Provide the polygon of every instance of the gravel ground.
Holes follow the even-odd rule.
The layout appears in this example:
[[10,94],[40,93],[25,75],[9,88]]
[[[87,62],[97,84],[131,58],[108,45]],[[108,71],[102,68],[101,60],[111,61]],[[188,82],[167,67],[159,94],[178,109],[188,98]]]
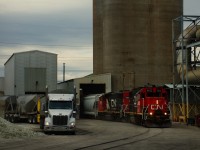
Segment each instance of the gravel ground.
[[45,135],[44,134],[37,132],[32,131],[31,129],[27,127],[23,127],[16,124],[11,123],[4,119],[0,117],[0,138],[6,139],[21,138],[27,138],[39,136]]

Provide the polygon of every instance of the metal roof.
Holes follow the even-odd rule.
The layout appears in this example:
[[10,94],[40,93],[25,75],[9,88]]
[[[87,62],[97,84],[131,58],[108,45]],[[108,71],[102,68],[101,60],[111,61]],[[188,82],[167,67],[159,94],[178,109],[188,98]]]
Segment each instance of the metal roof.
[[47,52],[46,52],[38,50],[31,50],[29,51],[25,51],[21,52],[13,53],[10,57],[4,64],[4,65],[15,55],[24,53],[28,53],[37,52],[51,54],[56,55],[58,54]]

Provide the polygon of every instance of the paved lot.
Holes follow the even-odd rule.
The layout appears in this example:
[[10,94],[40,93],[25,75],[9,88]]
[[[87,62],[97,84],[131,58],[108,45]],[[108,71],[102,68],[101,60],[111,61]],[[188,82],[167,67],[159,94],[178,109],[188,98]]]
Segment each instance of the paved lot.
[[[128,149],[126,150],[133,149],[142,150],[146,149],[151,150],[189,150],[200,150],[200,128],[192,126],[187,126],[183,124],[177,123],[173,123],[172,128],[147,128],[127,123],[114,122],[97,120],[82,119],[77,121],[77,135],[63,134],[58,134],[46,135],[33,138],[25,139],[16,139],[10,140],[0,139],[0,150],[23,150],[21,149],[30,150],[46,149],[51,150],[62,150],[66,149],[68,150],[72,149],[81,150],[85,150],[92,149],[90,150],[107,149]],[[22,126],[29,126],[35,130],[39,132],[39,125],[22,124]]]

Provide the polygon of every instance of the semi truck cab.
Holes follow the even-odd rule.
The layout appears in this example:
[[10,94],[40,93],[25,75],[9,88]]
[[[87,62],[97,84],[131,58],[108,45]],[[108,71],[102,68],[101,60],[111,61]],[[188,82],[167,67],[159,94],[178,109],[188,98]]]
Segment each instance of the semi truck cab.
[[75,134],[76,128],[76,121],[74,116],[75,112],[73,107],[74,99],[74,94],[48,94],[47,107],[45,114],[44,120],[41,122],[45,125],[43,126],[44,132],[62,131],[60,132],[70,132],[74,134]]

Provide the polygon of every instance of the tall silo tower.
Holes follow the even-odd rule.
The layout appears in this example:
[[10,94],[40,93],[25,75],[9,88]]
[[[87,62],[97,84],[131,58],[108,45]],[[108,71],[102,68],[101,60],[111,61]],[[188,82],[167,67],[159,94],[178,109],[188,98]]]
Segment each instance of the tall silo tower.
[[148,83],[159,85],[172,82],[172,70],[173,66],[172,57],[172,20],[183,14],[183,0],[110,0],[93,0],[93,27],[94,49],[93,54],[94,64],[93,66],[94,74],[108,73],[112,73],[112,86],[114,91],[133,88],[134,87],[143,86]]

